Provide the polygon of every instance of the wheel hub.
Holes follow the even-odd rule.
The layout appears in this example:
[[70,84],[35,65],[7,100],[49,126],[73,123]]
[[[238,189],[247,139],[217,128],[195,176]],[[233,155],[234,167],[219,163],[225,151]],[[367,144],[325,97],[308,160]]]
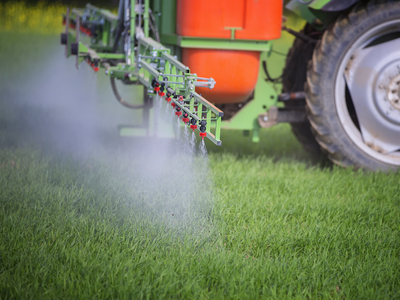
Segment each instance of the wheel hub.
[[[393,108],[399,110],[400,112],[400,73],[393,78],[389,84],[387,91],[387,98]],[[391,114],[392,109],[389,108],[389,112],[387,112],[387,114]]]
[[395,124],[400,124],[400,61],[395,61],[384,67],[380,71],[377,76],[376,84],[374,90],[375,91],[374,100],[376,106],[381,115],[389,121]]

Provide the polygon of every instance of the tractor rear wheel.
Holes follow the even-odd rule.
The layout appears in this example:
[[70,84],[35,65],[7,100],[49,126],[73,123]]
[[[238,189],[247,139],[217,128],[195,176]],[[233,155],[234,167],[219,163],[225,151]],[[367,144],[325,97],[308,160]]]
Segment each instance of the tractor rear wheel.
[[309,120],[318,143],[331,160],[337,164],[346,167],[350,166],[371,170],[400,170],[400,2],[375,0],[372,1],[359,3],[349,12],[340,17],[325,33],[315,48],[312,60],[308,66],[306,90],[307,111]]
[[[282,93],[300,92],[304,91],[304,85],[306,81],[307,67],[308,62],[312,57],[315,44],[307,42],[299,38],[296,38],[293,43],[287,55],[285,65],[282,76]],[[290,123],[293,133],[299,142],[301,143],[305,150],[315,154],[321,152],[320,147],[316,141],[310,127],[310,123],[308,121],[300,123]],[[306,101],[297,99],[295,103],[285,104],[285,106],[306,106]],[[309,25],[307,25],[302,31],[303,34],[308,35],[316,31]]]

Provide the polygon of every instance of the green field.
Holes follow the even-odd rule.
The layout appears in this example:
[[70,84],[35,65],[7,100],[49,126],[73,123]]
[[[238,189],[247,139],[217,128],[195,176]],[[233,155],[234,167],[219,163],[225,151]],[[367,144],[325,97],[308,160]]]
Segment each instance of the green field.
[[400,174],[367,173],[333,166],[322,158],[309,156],[296,141],[287,125],[281,125],[261,132],[261,144],[254,144],[240,132],[222,132],[223,147],[208,146],[208,156],[184,156],[181,143],[174,148],[160,148],[145,140],[119,138],[114,128],[120,122],[130,121],[131,113],[118,105],[113,99],[103,76],[96,78],[84,68],[78,73],[74,70],[72,61],[64,61],[57,37],[2,33],[0,47],[0,63],[5,71],[0,73],[0,299],[157,299],[168,298],[191,299],[395,299],[400,297]]

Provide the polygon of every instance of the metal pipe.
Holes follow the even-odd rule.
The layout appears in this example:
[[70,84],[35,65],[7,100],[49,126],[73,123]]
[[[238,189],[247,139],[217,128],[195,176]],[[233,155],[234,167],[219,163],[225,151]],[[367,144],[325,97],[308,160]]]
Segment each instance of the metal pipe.
[[142,1],[140,0],[138,0],[139,9],[138,22],[138,27],[142,28],[141,27],[142,11]]
[[125,34],[124,49],[126,56],[126,63],[129,64],[130,64],[130,56],[131,48],[130,37],[128,34],[127,27],[130,21],[129,19],[130,15],[129,10],[129,0],[125,0],[125,8],[124,6],[125,14],[124,22],[125,24]]
[[118,18],[119,22],[123,22],[124,18],[124,0],[120,0],[119,3],[118,14]]
[[[144,33],[146,37],[149,37],[149,0],[145,0],[145,6],[143,18],[144,20]],[[140,1],[142,0],[138,0]]]

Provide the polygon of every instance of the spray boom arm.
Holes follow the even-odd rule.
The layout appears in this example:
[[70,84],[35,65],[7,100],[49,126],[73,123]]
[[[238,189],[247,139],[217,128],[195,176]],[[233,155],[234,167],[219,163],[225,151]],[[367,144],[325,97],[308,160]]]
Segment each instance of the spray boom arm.
[[[82,10],[77,9],[67,10],[64,22],[66,27],[65,32],[61,34],[61,42],[66,48],[65,53],[67,57],[75,54],[77,69],[83,60],[87,61],[96,73],[101,68],[105,68],[105,74],[110,76],[114,93],[118,95],[115,91],[115,79],[120,80],[125,84],[140,84],[146,87],[148,95],[159,95],[160,100],[165,99],[175,110],[175,115],[179,118],[194,131],[199,129],[201,138],[207,138],[217,145],[221,145],[220,135],[221,123],[223,112],[196,92],[196,87],[206,87],[212,89],[216,83],[214,79],[201,77],[191,73],[189,68],[177,60],[176,56],[171,56],[171,50],[156,41],[149,36],[149,27],[156,28],[149,18],[149,0],[145,0],[143,5],[141,0],[120,0],[118,17],[107,10],[97,8],[89,4]],[[80,39],[81,35],[90,42],[85,43]],[[132,104],[131,108],[142,108],[142,106],[134,107]]]

